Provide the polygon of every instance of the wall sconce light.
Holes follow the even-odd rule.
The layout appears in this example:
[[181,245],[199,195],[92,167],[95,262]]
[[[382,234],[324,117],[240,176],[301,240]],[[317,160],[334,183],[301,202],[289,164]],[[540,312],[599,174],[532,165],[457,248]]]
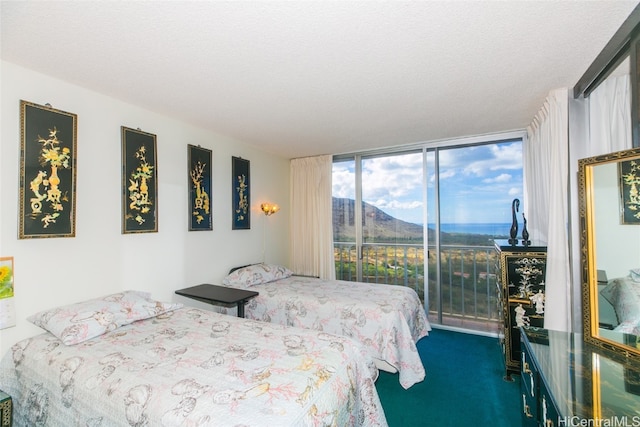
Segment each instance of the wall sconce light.
[[261,209],[264,213],[266,216],[270,216],[275,213],[279,211],[280,207],[276,204],[265,203],[261,204]]
[[270,216],[278,212],[280,208],[277,204],[263,203],[259,206],[265,215],[265,221],[263,229],[263,263],[266,262],[266,236],[267,222],[266,217]]

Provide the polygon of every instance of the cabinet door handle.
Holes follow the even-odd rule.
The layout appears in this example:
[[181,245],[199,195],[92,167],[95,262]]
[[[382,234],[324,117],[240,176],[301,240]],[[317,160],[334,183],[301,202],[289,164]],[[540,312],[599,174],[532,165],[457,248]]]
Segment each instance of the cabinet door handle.
[[533,418],[533,415],[531,414],[529,405],[526,404],[526,398],[524,394],[522,395],[523,401],[523,413],[529,418]]
[[522,369],[525,374],[532,374],[532,372],[529,367],[529,364],[527,362],[523,362],[523,366]]
[[545,427],[554,427],[554,424],[552,420],[548,419],[546,419],[545,422]]

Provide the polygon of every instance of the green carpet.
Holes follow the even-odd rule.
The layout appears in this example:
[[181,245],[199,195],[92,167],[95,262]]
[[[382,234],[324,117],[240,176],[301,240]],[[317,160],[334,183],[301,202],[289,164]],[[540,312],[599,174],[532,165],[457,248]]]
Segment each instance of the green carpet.
[[426,379],[405,391],[400,385],[397,374],[381,372],[376,385],[390,427],[419,426],[479,426],[483,425],[511,427],[521,425],[520,379],[518,375],[513,376],[514,382],[503,381],[504,367],[501,349],[497,338],[468,334],[440,329],[434,329],[428,336],[420,340],[417,346],[426,371]]

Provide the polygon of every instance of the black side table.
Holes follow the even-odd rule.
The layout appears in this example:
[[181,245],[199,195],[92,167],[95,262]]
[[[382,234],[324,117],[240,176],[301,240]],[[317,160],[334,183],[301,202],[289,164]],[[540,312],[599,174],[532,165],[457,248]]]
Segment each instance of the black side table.
[[237,304],[237,317],[244,317],[244,304],[250,299],[258,295],[258,292],[215,285],[207,284],[203,284],[175,291],[176,294],[180,295],[210,304],[218,303],[229,304]]

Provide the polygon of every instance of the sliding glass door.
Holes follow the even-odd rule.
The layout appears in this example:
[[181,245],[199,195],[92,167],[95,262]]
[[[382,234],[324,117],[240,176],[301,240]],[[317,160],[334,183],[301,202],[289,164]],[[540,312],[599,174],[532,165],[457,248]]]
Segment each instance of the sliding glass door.
[[475,145],[436,148],[428,152],[427,165],[429,186],[427,190],[427,214],[430,233],[428,242],[430,279],[427,286],[429,294],[429,317],[432,322],[445,325],[488,332],[498,332],[497,285],[495,273],[496,255],[494,248],[494,239],[508,238],[511,222],[511,203],[514,198],[522,199],[522,139],[516,139]]
[[400,152],[336,157],[333,168],[334,244],[337,279],[409,286],[415,289],[424,303],[431,322],[461,328],[493,332],[497,330],[497,301],[493,239],[508,237],[511,220],[511,200],[522,197],[522,139],[514,138],[473,144],[426,147]]
[[333,170],[334,242],[336,265],[336,276],[341,279],[410,286],[417,290],[420,295],[424,295],[423,204],[424,195],[423,180],[423,155],[421,150],[407,153],[381,156],[357,156],[335,162]]

